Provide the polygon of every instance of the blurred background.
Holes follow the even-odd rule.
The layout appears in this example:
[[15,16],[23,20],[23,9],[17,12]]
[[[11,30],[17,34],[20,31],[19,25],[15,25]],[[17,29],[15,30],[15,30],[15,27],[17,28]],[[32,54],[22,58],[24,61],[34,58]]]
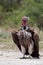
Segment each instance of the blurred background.
[[35,31],[36,29],[38,36],[39,34],[40,40],[40,49],[43,49],[43,0],[0,0],[0,49],[15,49],[15,44],[13,44],[12,37],[10,31],[12,31],[12,28],[14,30],[18,30],[20,28],[22,19],[22,15],[23,17],[24,15],[29,17],[31,19],[28,21],[28,25],[29,25],[34,28]]

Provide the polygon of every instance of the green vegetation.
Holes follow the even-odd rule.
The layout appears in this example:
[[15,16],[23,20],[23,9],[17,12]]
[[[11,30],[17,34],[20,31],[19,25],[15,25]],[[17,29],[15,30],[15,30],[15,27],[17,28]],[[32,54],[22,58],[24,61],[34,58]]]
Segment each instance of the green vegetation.
[[[43,27],[43,0],[0,0],[0,26],[1,28],[0,29],[4,28],[6,30],[7,29],[8,31],[8,27],[9,28],[13,29],[11,28],[17,29],[21,26],[22,16],[24,16],[25,15],[30,17],[30,20],[28,21],[28,25],[34,26],[34,29],[35,27],[38,31],[38,32],[40,39],[42,42],[38,43],[40,44],[40,49],[43,49],[43,31],[42,33]],[[13,44],[11,36],[11,34],[5,31],[1,31],[3,32],[0,32],[0,46],[1,44],[6,46],[2,47],[0,47],[0,49],[15,49],[15,44]],[[39,30],[40,29],[41,29],[41,31]],[[38,28],[39,27],[39,29]]]
[[19,28],[21,24],[21,20],[22,16],[24,16],[25,15],[30,17],[30,20],[27,22],[32,26],[36,25],[37,26],[41,29],[43,29],[43,0],[0,0],[0,26],[4,26],[5,28],[9,27],[7,28],[12,27],[14,27]]

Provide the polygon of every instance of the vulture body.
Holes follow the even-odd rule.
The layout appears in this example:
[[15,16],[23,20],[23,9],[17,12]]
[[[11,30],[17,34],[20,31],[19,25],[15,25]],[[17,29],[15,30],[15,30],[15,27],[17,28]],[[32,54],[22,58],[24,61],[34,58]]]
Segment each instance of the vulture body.
[[35,44],[31,38],[32,34],[31,36],[31,33],[24,30],[22,30],[17,32],[16,31],[12,33],[12,36],[13,40],[18,47],[21,52],[25,55],[29,55],[33,57],[33,58],[37,57],[35,58],[39,58],[39,39],[38,35],[35,35],[34,38],[36,43]]

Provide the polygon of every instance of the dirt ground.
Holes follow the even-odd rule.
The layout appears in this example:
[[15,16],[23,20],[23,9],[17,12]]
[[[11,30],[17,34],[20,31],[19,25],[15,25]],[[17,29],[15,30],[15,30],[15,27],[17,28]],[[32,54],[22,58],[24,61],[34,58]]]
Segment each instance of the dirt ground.
[[17,52],[13,50],[5,50],[1,51],[0,49],[0,65],[43,65],[43,53],[41,51],[40,54],[40,59],[20,59],[23,55],[21,52],[17,51]]
[[19,50],[16,45],[12,42],[8,43],[10,42],[2,42],[1,40],[0,45],[0,65],[43,65],[43,44],[40,45],[40,59],[19,59],[23,57],[23,55]]

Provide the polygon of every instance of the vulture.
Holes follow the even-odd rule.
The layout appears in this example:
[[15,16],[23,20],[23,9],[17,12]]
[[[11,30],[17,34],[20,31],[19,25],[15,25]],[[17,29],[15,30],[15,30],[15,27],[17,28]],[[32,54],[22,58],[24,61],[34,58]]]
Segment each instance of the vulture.
[[34,36],[35,42],[36,43],[33,42],[31,33],[26,31],[27,30],[21,30],[17,32],[15,31],[11,33],[12,35],[13,40],[14,42],[22,53],[23,53],[23,57],[25,57],[25,55],[29,55],[34,58],[39,58],[39,38],[37,34]]

